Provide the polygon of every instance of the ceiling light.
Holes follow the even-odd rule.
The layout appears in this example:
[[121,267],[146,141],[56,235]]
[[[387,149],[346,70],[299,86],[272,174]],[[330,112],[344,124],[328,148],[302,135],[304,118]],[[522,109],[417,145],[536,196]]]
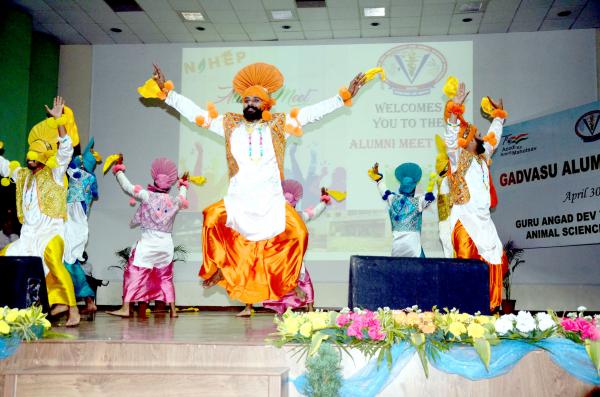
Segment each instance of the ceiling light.
[[291,26],[289,25],[282,25],[282,29],[283,29],[287,30],[291,28]]
[[204,16],[199,12],[181,12],[181,16],[182,16],[184,20],[189,21],[204,21]]
[[113,27],[114,28],[110,28],[110,31],[116,33],[118,33],[122,32],[122,29]]
[[571,15],[572,13],[572,11],[568,10],[564,10],[566,11],[562,11],[558,13],[557,12],[557,16],[561,17],[565,17]]
[[196,30],[200,31],[204,31],[205,29],[204,27],[200,26],[199,26],[195,28]]
[[364,16],[367,17],[384,17],[385,15],[385,8],[383,7],[380,7],[376,8],[364,8]]
[[470,22],[474,20],[471,18],[463,18],[462,21],[468,23],[466,22]]
[[374,27],[378,26],[381,24],[378,22],[372,22],[370,25]]
[[293,19],[293,14],[291,10],[273,10],[272,9],[271,14],[273,20],[288,20]]

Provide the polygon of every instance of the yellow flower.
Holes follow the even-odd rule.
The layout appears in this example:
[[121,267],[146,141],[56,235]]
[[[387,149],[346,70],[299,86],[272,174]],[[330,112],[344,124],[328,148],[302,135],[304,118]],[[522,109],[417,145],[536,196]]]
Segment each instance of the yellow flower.
[[10,326],[4,320],[0,320],[0,334],[6,335],[7,334],[10,332]]
[[426,312],[422,313],[422,319],[429,322],[434,320],[434,318],[435,314],[432,312]]
[[6,313],[5,314],[5,318],[6,322],[13,322],[17,319],[19,314],[19,310],[17,309],[8,309],[10,310]]
[[464,322],[462,323],[467,323],[471,321],[472,317],[472,316],[467,313],[460,313],[458,316],[459,321]]
[[281,324],[280,331],[284,333],[284,335],[289,336],[293,336],[297,334],[299,330],[300,326],[299,318],[295,317],[286,317],[288,318],[284,318],[283,322]]
[[311,322],[304,322],[300,327],[300,334],[305,337],[310,337],[312,333],[312,326]]
[[406,313],[402,311],[394,310],[392,313],[392,318],[393,318],[395,323],[399,325],[404,325],[406,320]]
[[50,321],[45,318],[43,319],[42,320],[42,324],[44,328],[45,329],[47,330],[51,328],[51,324]]
[[406,324],[409,325],[416,325],[420,322],[419,320],[419,316],[417,313],[413,312],[409,312],[406,316]]
[[468,335],[473,338],[480,338],[484,336],[485,330],[480,324],[475,323],[471,323],[467,328]]
[[419,328],[423,333],[427,334],[431,334],[434,332],[435,332],[436,327],[435,326],[432,322],[425,322],[419,326]]
[[309,312],[308,315],[308,319],[309,319],[312,326],[313,330],[319,330],[325,328],[329,325],[329,314],[325,312]]
[[488,316],[477,316],[476,318],[475,316],[475,321],[480,324],[486,324],[491,322],[491,318]]
[[451,323],[449,327],[449,331],[456,337],[460,337],[460,335],[467,332],[467,330],[464,324],[460,322],[456,321]]

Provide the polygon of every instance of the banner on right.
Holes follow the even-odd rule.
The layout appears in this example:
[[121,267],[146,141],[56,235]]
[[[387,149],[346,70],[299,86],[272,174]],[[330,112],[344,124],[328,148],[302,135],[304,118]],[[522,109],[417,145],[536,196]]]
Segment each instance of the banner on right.
[[600,243],[600,101],[505,127],[500,144],[494,156],[491,171],[500,202],[492,215],[502,241],[512,240],[518,248],[551,247]]

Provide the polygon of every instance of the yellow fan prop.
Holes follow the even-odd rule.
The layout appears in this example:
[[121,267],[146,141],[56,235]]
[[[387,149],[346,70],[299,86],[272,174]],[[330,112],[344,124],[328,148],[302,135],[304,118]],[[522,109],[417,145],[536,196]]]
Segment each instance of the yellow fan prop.
[[189,179],[190,182],[194,184],[199,186],[204,184],[206,182],[206,178],[203,176],[190,176]]
[[157,83],[154,79],[150,78],[142,86],[138,87],[137,91],[142,97],[147,98],[160,98],[164,95],[162,91],[159,87]]
[[456,95],[458,90],[459,82],[457,78],[453,76],[449,76],[446,82],[443,87],[443,91],[446,96],[451,99],[453,99]]
[[347,192],[342,192],[333,190],[329,190],[327,191],[330,197],[339,202],[343,201],[347,196]]
[[377,67],[369,69],[364,74],[363,82],[367,82],[375,78],[378,73],[381,77],[381,81],[385,81],[385,72],[383,68],[381,67]]
[[103,167],[103,172],[105,175],[108,171],[122,156],[121,154],[112,154],[107,157]]

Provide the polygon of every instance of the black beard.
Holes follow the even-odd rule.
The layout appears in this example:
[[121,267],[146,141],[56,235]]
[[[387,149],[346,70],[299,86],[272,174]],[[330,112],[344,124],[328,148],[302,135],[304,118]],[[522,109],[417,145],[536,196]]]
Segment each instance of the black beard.
[[38,164],[34,165],[28,162],[27,164],[27,168],[32,171],[34,171],[38,166]]
[[[249,121],[253,121],[260,120],[262,117],[262,110],[259,109],[253,106],[249,106],[245,108],[244,107],[243,112],[244,118]],[[254,111],[249,111],[251,109]]]
[[477,138],[475,138],[476,143],[477,145],[475,150],[477,155],[481,155],[481,154],[485,153],[484,141]]

